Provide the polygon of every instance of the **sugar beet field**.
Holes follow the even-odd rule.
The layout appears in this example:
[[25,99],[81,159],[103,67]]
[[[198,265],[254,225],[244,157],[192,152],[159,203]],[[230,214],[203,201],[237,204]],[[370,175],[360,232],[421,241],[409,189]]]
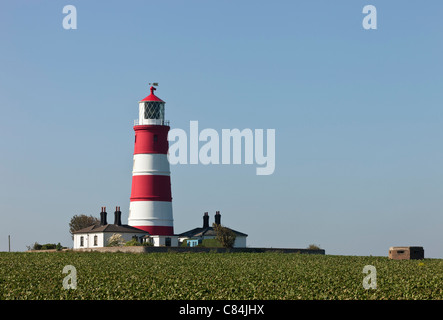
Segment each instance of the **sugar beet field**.
[[[258,299],[262,300],[333,299],[443,299],[443,259],[432,259],[401,261],[390,260],[386,257],[370,257],[269,253],[153,253],[148,254],[81,252],[67,251],[50,253],[0,252],[0,299],[75,299],[104,300],[111,299],[128,300],[159,299],[163,300],[198,299]],[[362,272],[365,265],[373,265],[376,271],[376,289],[367,289],[363,288],[363,279],[370,274]],[[76,289],[65,289],[62,282],[65,278],[73,275],[72,271],[63,274],[63,268],[68,265],[75,267],[77,279]],[[72,285],[72,281],[64,280]]]

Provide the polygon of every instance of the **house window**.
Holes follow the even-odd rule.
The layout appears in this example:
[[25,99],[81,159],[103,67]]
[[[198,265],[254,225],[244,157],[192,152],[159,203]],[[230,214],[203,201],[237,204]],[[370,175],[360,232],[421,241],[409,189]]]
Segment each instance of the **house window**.
[[97,246],[98,244],[98,237],[96,234],[94,237],[94,246]]
[[190,247],[194,247],[198,245],[199,244],[199,240],[197,239],[190,239],[188,240],[187,241],[187,245]]
[[80,246],[83,247],[84,245],[84,238],[82,235],[80,238]]

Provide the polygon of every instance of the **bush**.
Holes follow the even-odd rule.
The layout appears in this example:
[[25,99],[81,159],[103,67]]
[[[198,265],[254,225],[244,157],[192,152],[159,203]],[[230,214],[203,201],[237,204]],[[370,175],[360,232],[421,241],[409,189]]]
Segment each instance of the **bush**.
[[197,245],[199,246],[204,247],[223,247],[223,245],[216,239],[203,239],[201,244]]
[[320,249],[319,245],[314,244],[310,244],[307,249],[312,250],[321,250],[321,247]]
[[56,249],[56,244],[52,244],[49,243],[45,244],[41,246],[41,250],[47,250]]
[[34,244],[30,246],[26,246],[28,250],[50,250],[55,249],[59,251],[63,249],[64,248],[60,243],[56,244],[58,245],[49,243],[45,244],[42,245],[37,242],[34,243]]
[[138,241],[135,239],[133,239],[129,241],[124,244],[124,246],[142,246],[142,244]]

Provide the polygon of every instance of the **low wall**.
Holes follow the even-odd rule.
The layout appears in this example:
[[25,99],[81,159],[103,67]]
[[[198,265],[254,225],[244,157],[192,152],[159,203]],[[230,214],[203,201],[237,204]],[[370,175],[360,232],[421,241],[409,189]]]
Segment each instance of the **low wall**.
[[234,253],[244,252],[255,253],[271,252],[284,253],[316,254],[325,255],[325,249],[315,250],[306,249],[290,248],[254,248],[250,247],[244,248],[218,248],[196,247],[159,247],[137,246],[124,246],[120,247],[106,247],[92,248],[76,249],[73,251],[79,251],[88,252],[92,251],[105,252],[116,252],[139,253],[171,252],[204,252],[227,253],[225,252]]
[[36,252],[55,252],[68,251],[71,249],[64,248],[59,250],[55,249],[51,249],[37,250],[27,250],[24,252],[33,252],[31,253]]

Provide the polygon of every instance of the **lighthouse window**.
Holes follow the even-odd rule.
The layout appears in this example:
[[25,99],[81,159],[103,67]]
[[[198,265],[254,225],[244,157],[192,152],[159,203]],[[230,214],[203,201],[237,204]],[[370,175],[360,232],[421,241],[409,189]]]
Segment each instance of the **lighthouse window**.
[[153,137],[153,141],[156,142],[158,141],[158,135],[154,135]]
[[164,103],[160,102],[152,101],[154,102],[150,101],[149,102],[145,102],[145,110],[144,115],[145,119],[164,119]]

